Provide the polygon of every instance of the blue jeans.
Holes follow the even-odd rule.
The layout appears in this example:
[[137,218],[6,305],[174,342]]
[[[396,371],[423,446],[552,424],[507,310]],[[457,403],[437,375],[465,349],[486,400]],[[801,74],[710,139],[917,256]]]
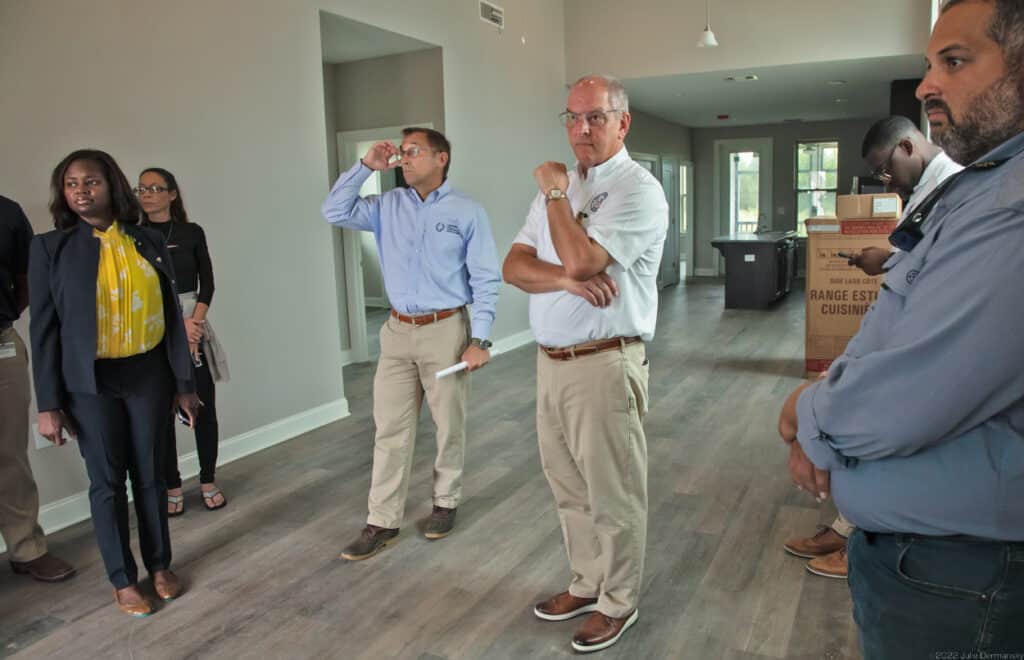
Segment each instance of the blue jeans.
[[855,618],[860,631],[864,660],[1024,660],[1024,543],[994,542],[963,537],[948,538],[866,533],[858,529],[848,541],[849,579]]

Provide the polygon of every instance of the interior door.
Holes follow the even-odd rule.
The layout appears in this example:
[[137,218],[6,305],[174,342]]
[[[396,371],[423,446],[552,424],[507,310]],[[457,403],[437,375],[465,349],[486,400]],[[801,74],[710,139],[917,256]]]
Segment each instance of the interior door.
[[[717,235],[770,231],[772,222],[773,157],[772,150],[772,138],[747,138],[730,140],[716,140],[715,145],[715,214]],[[716,250],[715,261],[719,274],[723,272],[724,264]]]

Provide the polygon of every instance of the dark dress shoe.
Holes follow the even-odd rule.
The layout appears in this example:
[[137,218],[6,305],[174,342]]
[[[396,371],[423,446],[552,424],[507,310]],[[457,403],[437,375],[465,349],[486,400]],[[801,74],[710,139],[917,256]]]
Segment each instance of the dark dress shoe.
[[75,574],[75,569],[68,563],[48,553],[28,562],[9,562],[15,574],[28,575],[36,580],[44,582],[59,582],[67,579]]
[[572,641],[573,650],[583,653],[597,651],[610,647],[617,642],[624,632],[638,620],[638,610],[634,610],[629,616],[621,618],[613,618],[596,611],[588,617],[581,628],[575,634]]
[[456,514],[456,509],[434,506],[431,516],[428,519],[424,531],[424,536],[428,539],[434,540],[446,537],[453,531]]
[[396,540],[399,532],[398,528],[389,529],[368,524],[362,531],[358,539],[343,549],[340,557],[347,560],[354,561],[363,560],[371,557]]

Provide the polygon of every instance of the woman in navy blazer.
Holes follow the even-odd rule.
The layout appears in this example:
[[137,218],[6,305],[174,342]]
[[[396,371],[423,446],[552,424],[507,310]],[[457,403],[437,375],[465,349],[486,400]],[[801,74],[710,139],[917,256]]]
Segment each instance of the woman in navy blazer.
[[[171,556],[167,517],[163,461],[168,412],[177,404],[193,422],[198,409],[191,358],[177,296],[170,257],[159,234],[138,226],[140,210],[124,174],[110,155],[97,150],[80,150],[69,155],[53,170],[50,207],[56,230],[35,237],[31,246],[29,271],[32,357],[40,433],[56,444],[63,444],[65,434],[76,438],[89,475],[91,512],[100,550],[120,610],[137,617],[152,614],[152,605],[137,587],[137,567],[130,547],[126,475],[131,477],[143,563],[152,577],[154,590],[163,601],[178,596],[181,584],[169,569]],[[121,274],[113,287],[99,276],[101,239],[115,224],[127,249],[140,255],[158,276],[163,315],[163,336],[155,347],[126,357],[98,358],[98,295],[128,298],[144,289],[156,299],[156,288]]]

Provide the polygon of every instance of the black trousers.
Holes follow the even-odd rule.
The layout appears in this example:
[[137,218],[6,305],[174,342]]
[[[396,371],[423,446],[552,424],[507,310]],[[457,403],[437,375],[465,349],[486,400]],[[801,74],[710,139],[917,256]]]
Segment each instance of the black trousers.
[[[206,355],[200,351],[202,366],[195,368],[197,394],[204,405],[199,410],[196,421],[195,434],[197,450],[200,466],[200,483],[209,484],[215,482],[215,472],[218,453],[219,427],[216,410],[215,386]],[[169,489],[181,488],[182,481],[179,473],[175,431],[176,425],[173,419],[167,430],[165,446],[165,457],[164,461],[166,482]]]
[[144,354],[122,359],[100,359],[95,364],[98,394],[70,393],[67,411],[77,428],[79,448],[85,462],[90,482],[89,495],[93,522],[101,554],[109,579],[116,589],[137,583],[137,567],[131,550],[126,478],[130,475],[138,526],[139,542],[143,563],[150,573],[168,568],[172,559],[168,526],[163,462],[165,440],[170,419],[168,415],[174,400],[175,384],[163,344]]

